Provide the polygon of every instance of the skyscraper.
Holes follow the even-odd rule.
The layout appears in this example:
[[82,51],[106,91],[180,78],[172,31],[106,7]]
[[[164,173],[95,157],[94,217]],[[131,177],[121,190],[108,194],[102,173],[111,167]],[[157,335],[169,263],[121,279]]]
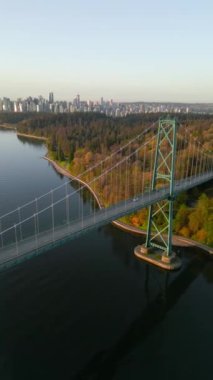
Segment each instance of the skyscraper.
[[54,96],[53,92],[50,92],[49,95],[49,102],[50,104],[54,103]]

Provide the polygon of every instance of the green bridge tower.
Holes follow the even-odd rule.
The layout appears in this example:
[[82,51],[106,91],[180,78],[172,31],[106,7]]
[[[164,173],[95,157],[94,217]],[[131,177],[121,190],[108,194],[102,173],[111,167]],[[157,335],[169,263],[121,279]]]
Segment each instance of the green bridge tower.
[[174,192],[175,163],[176,153],[177,120],[168,117],[159,120],[156,150],[155,155],[154,168],[152,177],[151,190],[158,190],[161,186],[168,187],[169,185],[169,195],[168,199],[156,203],[149,206],[149,211],[147,233],[145,245],[136,247],[135,250],[135,255],[142,259],[143,259],[166,269],[176,269],[180,267],[181,262],[172,251],[172,228],[173,214]]

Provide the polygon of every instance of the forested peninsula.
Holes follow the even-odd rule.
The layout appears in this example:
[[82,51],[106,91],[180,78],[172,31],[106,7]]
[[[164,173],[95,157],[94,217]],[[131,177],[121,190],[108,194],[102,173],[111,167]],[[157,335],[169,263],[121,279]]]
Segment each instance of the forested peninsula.
[[[119,147],[143,132],[149,126],[159,120],[160,114],[140,114],[117,118],[108,117],[104,114],[92,113],[74,113],[70,114],[0,114],[0,124],[15,125],[19,133],[47,138],[48,153],[49,157],[56,161],[76,176],[113,153],[118,151]],[[190,238],[213,247],[213,199],[212,182],[204,186],[192,190],[187,193],[182,193],[176,200],[174,210],[174,233]],[[210,153],[213,149],[213,115],[181,114],[177,116],[183,131],[186,127],[190,132],[202,145],[203,150]],[[122,219],[126,222],[143,229],[147,227],[147,209],[143,209]],[[110,190],[104,183],[97,185],[95,189],[105,205],[116,203],[115,194],[110,194]],[[149,148],[146,154],[146,179],[150,176],[149,170],[151,157],[155,148],[154,144],[149,144]],[[131,169],[137,173],[139,179],[143,169],[141,163],[143,157],[139,157]],[[189,161],[192,167],[193,159],[188,157],[183,150],[181,159]],[[153,135],[151,130],[143,139],[148,139]],[[118,152],[118,157],[114,156],[115,161],[120,158]],[[194,170],[189,165],[189,171]],[[164,223],[159,218],[158,223]],[[84,181],[90,180],[85,176]],[[139,142],[135,142],[135,149]],[[94,176],[98,174],[94,169]],[[195,152],[188,152],[192,155]],[[121,199],[125,196],[121,194]]]

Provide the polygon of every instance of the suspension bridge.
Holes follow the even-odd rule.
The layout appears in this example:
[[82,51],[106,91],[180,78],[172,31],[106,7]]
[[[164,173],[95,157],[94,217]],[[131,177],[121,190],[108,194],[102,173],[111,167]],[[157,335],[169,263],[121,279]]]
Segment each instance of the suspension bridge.
[[[205,152],[202,146],[184,126],[178,124],[175,119],[165,118],[151,125],[137,136],[113,152],[107,157],[88,168],[76,177],[68,181],[33,200],[5,214],[0,217],[0,269],[5,268],[61,245],[70,240],[90,230],[104,225],[143,208],[149,207],[149,211],[146,243],[135,248],[135,254],[139,257],[168,269],[174,269],[180,267],[180,262],[172,251],[172,231],[173,205],[175,198],[178,194],[213,179],[213,155],[209,152]],[[94,196],[89,207],[85,207],[85,191],[88,187]]]

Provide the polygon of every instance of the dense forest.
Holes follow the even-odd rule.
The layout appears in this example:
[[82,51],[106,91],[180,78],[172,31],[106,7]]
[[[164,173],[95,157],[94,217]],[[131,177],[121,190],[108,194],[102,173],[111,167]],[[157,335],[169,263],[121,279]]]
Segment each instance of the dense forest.
[[[97,113],[71,113],[67,114],[27,113],[0,113],[0,124],[7,124],[16,125],[19,132],[45,137],[49,137],[49,147],[57,154],[60,149],[63,155],[67,158],[80,147],[88,148],[94,153],[99,153],[107,147],[107,150],[113,149],[113,145],[118,145],[141,132],[148,125],[157,121],[163,114],[152,113],[132,115],[127,115],[126,117],[118,118],[107,117],[106,115]],[[203,147],[207,150],[212,150],[213,128],[213,115],[178,114],[178,121],[185,126],[191,128],[195,137],[198,137],[200,142],[206,146]]]
[[[162,114],[146,114],[130,115],[124,118],[113,118],[99,113],[74,113],[72,114],[32,114],[22,115],[0,114],[0,123],[15,123],[19,133],[33,135],[47,138],[49,156],[68,169],[72,174],[77,175],[85,172],[83,179],[88,182],[100,174],[100,170],[107,170],[108,166],[120,161],[127,151],[119,151],[119,147],[144,131],[148,126],[153,125],[152,129],[144,136],[128,147],[130,153],[139,147],[141,143],[151,138],[155,133],[154,125]],[[92,186],[99,195],[103,204],[108,205],[131,196],[136,192],[144,191],[150,183],[151,177],[150,169],[155,149],[155,144],[149,143],[146,150],[139,151],[136,157],[129,162],[129,166],[122,167],[107,179],[94,182]],[[193,208],[188,205],[186,199],[176,202],[175,212],[174,231],[179,234],[212,245],[213,225],[212,205],[213,199],[202,194]],[[178,118],[180,135],[178,143],[181,145],[184,138],[184,132],[186,128],[202,145],[202,149],[209,153],[213,151],[213,115],[179,114]],[[194,148],[186,145],[180,149],[178,161],[187,167],[188,175],[194,175],[194,156],[200,154]],[[143,210],[127,217],[125,221],[145,229],[147,221],[147,209]],[[97,167],[92,171],[87,170],[102,160],[104,168]],[[129,182],[128,190],[125,186],[124,169]],[[109,155],[113,156],[110,162],[104,160]],[[181,165],[177,174],[177,178],[181,176]],[[141,178],[143,174],[144,181],[141,189]],[[142,160],[146,154],[146,165]],[[139,178],[135,181],[134,177]]]
[[[107,117],[106,115],[97,113],[73,113],[69,114],[29,114],[21,115],[17,126],[20,132],[49,138],[49,147],[56,155],[61,153],[67,158],[72,157],[79,148],[84,148],[89,150],[93,153],[100,153],[112,150],[115,145],[119,145],[129,139],[138,134],[149,125],[156,122],[162,114],[151,113],[134,115],[127,115],[126,117],[118,118]],[[213,132],[213,115],[194,115],[178,114],[178,122],[191,129],[194,137],[197,137],[206,150],[212,150]],[[1,114],[0,118],[0,122],[12,122],[13,118],[17,119],[19,116],[12,116]]]

